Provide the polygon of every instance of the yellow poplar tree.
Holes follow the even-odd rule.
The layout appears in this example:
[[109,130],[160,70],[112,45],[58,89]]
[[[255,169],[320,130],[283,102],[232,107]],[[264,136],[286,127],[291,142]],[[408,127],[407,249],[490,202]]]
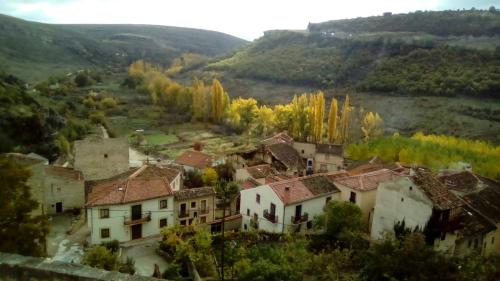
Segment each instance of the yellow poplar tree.
[[302,140],[306,137],[307,133],[308,111],[307,106],[307,95],[303,93],[300,97],[294,96],[294,97],[290,105],[291,107],[291,114],[292,132],[292,136]]
[[214,79],[212,83],[211,92],[211,102],[212,112],[211,116],[214,122],[220,122],[222,119],[224,111],[225,106],[225,103],[227,107],[228,101],[228,97],[223,88],[220,82],[216,79]]
[[361,129],[364,135],[364,140],[367,141],[371,138],[378,136],[380,136],[383,132],[383,121],[381,118],[378,113],[369,112],[364,115],[364,116]]
[[336,138],[337,130],[337,113],[338,109],[337,100],[333,97],[331,104],[329,113],[328,126],[328,142],[333,144]]
[[316,107],[315,112],[315,138],[316,142],[321,143],[322,143],[323,137],[323,125],[325,106],[325,101],[323,92],[319,91],[316,95],[316,99],[315,104]]
[[316,129],[316,97],[314,94],[310,94],[309,99],[309,105],[308,109],[309,115],[309,135],[312,139],[313,143],[316,139],[315,140],[316,133],[315,135]]
[[275,121],[275,116],[273,110],[265,105],[262,105],[264,106],[259,107],[257,112],[256,133],[260,135],[266,135],[273,129]]
[[349,97],[347,94],[342,109],[341,123],[340,140],[343,144],[344,143],[346,142],[348,138],[349,124],[350,113],[351,109],[349,103]]

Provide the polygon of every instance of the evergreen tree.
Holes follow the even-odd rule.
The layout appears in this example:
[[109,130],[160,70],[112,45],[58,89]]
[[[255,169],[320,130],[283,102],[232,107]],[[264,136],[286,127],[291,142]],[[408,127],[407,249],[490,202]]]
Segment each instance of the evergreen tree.
[[30,213],[38,208],[38,202],[31,197],[30,187],[27,185],[27,181],[30,176],[30,171],[0,156],[0,251],[30,256],[44,256],[46,253],[46,237],[48,234],[48,222],[45,216],[34,216]]

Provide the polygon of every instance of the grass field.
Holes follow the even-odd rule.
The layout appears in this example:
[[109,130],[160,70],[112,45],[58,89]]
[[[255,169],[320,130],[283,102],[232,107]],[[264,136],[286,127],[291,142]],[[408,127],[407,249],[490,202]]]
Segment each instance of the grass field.
[[148,145],[164,145],[172,143],[179,141],[178,137],[175,135],[171,134],[157,133],[159,134],[155,134],[143,135],[146,140]]

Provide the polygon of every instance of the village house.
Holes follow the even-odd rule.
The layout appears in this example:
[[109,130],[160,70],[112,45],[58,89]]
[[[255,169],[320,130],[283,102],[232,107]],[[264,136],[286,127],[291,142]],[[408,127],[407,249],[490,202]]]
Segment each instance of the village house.
[[437,179],[441,182],[452,192],[464,200],[467,218],[465,221],[464,234],[458,235],[455,251],[456,255],[465,255],[474,252],[479,252],[484,255],[489,255],[493,253],[500,254],[500,183],[493,180],[476,175],[470,171],[452,172],[448,171],[441,174]]
[[48,214],[60,213],[68,210],[72,210],[78,212],[85,207],[85,191],[83,174],[79,171],[66,167],[54,166],[50,165],[45,167],[44,172],[45,172],[44,187],[44,199],[45,213]]
[[315,215],[322,214],[324,206],[331,200],[340,200],[340,192],[330,180],[325,175],[313,175],[289,180],[275,182],[246,189],[240,190],[241,200],[242,230],[249,230],[251,227],[270,232],[278,233],[303,231],[312,228],[312,220]]
[[397,177],[395,173],[386,169],[382,169],[380,170],[358,175],[333,178],[330,174],[329,176],[336,186],[340,191],[340,200],[344,201],[348,201],[357,205],[361,209],[363,222],[370,228],[371,223],[373,216],[373,212],[375,205],[375,201],[377,194],[377,187],[383,182],[391,180]]
[[201,188],[182,189],[174,192],[175,215],[176,219],[180,225],[190,225],[194,223],[199,224],[206,224],[212,222],[215,217],[215,192],[213,187],[199,187]]
[[211,155],[205,153],[200,151],[190,150],[185,150],[180,156],[176,158],[175,163],[183,166],[185,171],[201,171],[206,168],[213,166],[213,160]]
[[302,158],[306,160],[308,173],[324,173],[343,169],[343,160],[344,162],[343,153],[343,146],[335,144],[321,144],[302,142],[294,142],[293,145],[294,149],[299,153]]
[[237,169],[234,175],[234,180],[239,183],[257,183],[257,185],[283,180],[290,179],[294,176],[292,176],[280,173],[269,164],[261,164],[259,165]]
[[376,199],[376,203],[371,233],[371,237],[375,239],[382,239],[386,232],[391,233],[396,223],[404,222],[406,227],[412,229],[417,228],[425,232],[428,240],[432,241],[435,249],[449,255],[455,255],[460,256],[473,251],[484,254],[486,248],[490,253],[495,246],[494,238],[496,226],[481,216],[476,209],[472,208],[450,190],[428,171],[416,169],[408,176],[398,176],[392,180],[380,184]]
[[124,242],[136,239],[160,234],[160,228],[167,226],[174,225],[176,220],[174,214],[174,192],[180,190],[181,184],[181,171],[170,167],[145,165],[140,168],[131,170],[109,179],[89,182],[86,205],[88,226],[91,234],[91,243],[95,244],[116,239],[120,242]]
[[31,172],[31,176],[27,182],[31,192],[32,198],[39,203],[38,207],[33,212],[34,215],[41,215],[39,214],[49,215],[63,212],[69,210],[78,210],[83,208],[85,203],[84,186],[84,181],[82,173],[71,168],[48,165],[48,160],[34,153],[29,154],[11,153],[7,153],[6,156],[15,162],[27,168]]
[[74,168],[82,172],[85,180],[93,180],[106,179],[129,170],[129,144],[127,138],[105,138],[98,136],[92,136],[82,140],[78,140],[74,142]]

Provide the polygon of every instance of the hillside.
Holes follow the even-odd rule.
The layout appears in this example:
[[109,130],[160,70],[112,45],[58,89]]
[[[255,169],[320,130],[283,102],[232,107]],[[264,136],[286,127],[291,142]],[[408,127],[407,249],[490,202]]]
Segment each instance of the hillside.
[[395,15],[334,21],[309,25],[309,30],[299,31],[270,31],[247,47],[231,56],[207,65],[205,70],[222,72],[240,78],[248,78],[283,83],[328,88],[338,87],[355,89],[367,92],[379,92],[418,95],[436,95],[445,96],[464,95],[498,97],[500,92],[500,20],[500,13],[496,11],[473,11],[420,12],[403,15]]
[[112,70],[121,69],[137,59],[145,59],[158,64],[167,65],[175,58],[184,53],[191,52],[209,56],[219,55],[244,45],[246,41],[226,34],[212,31],[177,27],[138,25],[67,25],[45,24],[26,21],[0,14],[0,67],[4,72],[14,74],[28,81],[34,80],[39,81],[51,75],[58,75],[81,68],[95,68]]

